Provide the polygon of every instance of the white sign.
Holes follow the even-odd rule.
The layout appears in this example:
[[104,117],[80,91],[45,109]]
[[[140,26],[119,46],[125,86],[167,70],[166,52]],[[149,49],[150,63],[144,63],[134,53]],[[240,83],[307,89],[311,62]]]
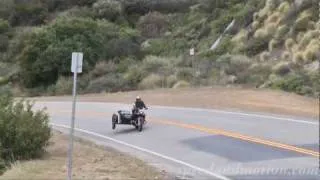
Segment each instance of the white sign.
[[194,48],[191,48],[190,50],[190,54],[192,57],[195,53],[195,52]]
[[[74,72],[81,73],[82,73],[83,57],[83,53],[79,52],[73,52],[72,55],[71,71],[71,72],[76,73]],[[77,69],[76,67],[77,65]]]

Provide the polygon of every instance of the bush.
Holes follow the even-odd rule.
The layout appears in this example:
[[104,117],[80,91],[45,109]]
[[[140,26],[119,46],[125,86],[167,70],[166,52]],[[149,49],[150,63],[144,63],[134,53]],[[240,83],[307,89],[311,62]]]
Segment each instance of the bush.
[[98,62],[97,62],[94,69],[90,72],[90,76],[93,78],[95,78],[106,75],[106,74],[116,72],[117,68],[115,63],[111,61],[100,61]]
[[27,160],[40,157],[44,151],[44,149],[48,144],[49,139],[51,135],[51,130],[49,126],[49,116],[44,110],[32,111],[33,105],[28,101],[21,100],[19,101],[14,101],[10,94],[2,93],[0,99],[0,140],[2,149],[1,156],[4,160],[8,162],[18,160]]
[[311,30],[313,31],[309,31],[304,34],[299,44],[299,48],[302,49],[306,48],[311,41],[311,40],[316,39],[320,37],[320,30]]
[[168,58],[152,56],[146,56],[142,63],[142,70],[143,70],[149,73],[153,72],[154,73],[164,73],[166,72],[161,72],[166,69],[170,70],[171,66],[173,66],[174,61],[176,61],[175,59],[171,58],[168,57]]
[[73,85],[73,81],[72,77],[60,77],[56,83],[54,90],[56,96],[57,95],[61,95],[72,94]]
[[129,86],[128,85],[125,80],[122,76],[121,74],[108,74],[108,75],[100,77],[96,79],[91,80],[88,86],[85,91],[87,93],[93,93],[110,92],[114,92],[121,91],[130,90],[131,87],[133,88],[133,86]]
[[248,71],[247,70],[247,69],[251,64],[251,62],[249,58],[245,56],[241,55],[224,55],[219,58],[216,63],[217,63],[218,68],[219,68],[224,71],[227,75],[238,75],[242,72]]
[[[5,167],[5,162],[2,158],[1,156],[0,159],[0,177],[5,171],[6,165]],[[2,148],[0,145],[0,154],[2,152]]]
[[304,60],[303,54],[304,53],[299,51],[295,53],[294,52],[293,61],[294,63],[298,64],[302,64]]
[[280,43],[279,42],[278,40],[272,39],[269,43],[269,47],[268,48],[269,52],[271,52],[276,48],[278,47]]
[[303,31],[307,30],[309,21],[312,16],[312,13],[308,11],[303,11],[305,12],[302,12],[296,21],[294,25],[294,27],[295,31]]
[[289,73],[291,70],[289,63],[285,62],[281,62],[279,63],[272,68],[273,73],[275,73],[277,75],[283,76]]
[[95,11],[96,15],[96,17],[100,18],[104,18],[109,20],[114,21],[121,15],[121,4],[119,1],[115,0],[98,0],[97,2],[93,4],[93,10]]
[[295,43],[295,41],[291,38],[290,38],[286,40],[285,43],[286,50],[291,51],[291,50],[293,47]]
[[171,75],[167,77],[166,80],[166,87],[171,88],[173,87],[178,80],[176,76],[175,75]]
[[281,3],[278,8],[278,11],[282,13],[286,13],[289,12],[290,8],[290,6],[289,2],[285,1]]
[[144,78],[145,77],[147,76],[148,72],[147,72],[140,68],[141,67],[137,65],[135,66],[134,66],[130,68],[129,69],[124,75],[125,82],[127,82],[129,87],[136,88],[137,88],[137,86]]
[[270,58],[270,53],[266,51],[264,51],[264,52],[260,54],[260,60],[261,62],[265,62],[269,60]]
[[14,11],[11,16],[10,20],[10,24],[14,26],[16,26],[21,25],[19,26],[28,25],[37,25],[44,24],[47,18],[48,14],[48,9],[41,3],[16,3],[14,9]]
[[[255,86],[259,86],[264,83],[267,78],[268,80],[268,78],[271,73],[271,69],[270,65],[261,63],[257,64],[254,64],[249,67],[247,73],[243,73],[243,76],[238,78],[239,80],[245,83],[254,84]],[[242,78],[246,78],[244,79],[242,81]]]
[[281,18],[281,14],[278,12],[273,13],[271,16],[268,17],[267,22],[268,23],[273,23],[278,24],[279,23]]
[[132,56],[140,57],[142,55],[140,52],[140,46],[136,39],[137,35],[136,32],[129,28],[120,27],[115,24],[105,21],[96,21],[90,18],[62,18],[58,19],[52,24],[31,33],[33,34],[28,39],[23,50],[16,55],[20,64],[22,77],[21,82],[25,87],[30,88],[36,87],[41,85],[46,86],[53,84],[60,75],[65,76],[70,75],[70,52],[81,51],[84,53],[84,63],[83,73],[86,73],[93,69],[97,61],[101,59],[111,59],[119,57]]
[[300,73],[296,74],[291,74],[287,76],[272,83],[271,87],[276,89],[280,89],[289,92],[294,92],[301,95],[306,95],[306,93],[311,93],[305,88],[308,87],[310,83],[311,85],[310,78],[304,74]]
[[140,18],[137,25],[138,29],[141,31],[142,35],[148,38],[154,38],[158,37],[163,36],[166,31],[167,31],[169,26],[169,22],[167,18],[162,14],[157,12],[151,12]]
[[318,57],[317,56],[320,51],[320,45],[319,40],[314,39],[312,40],[311,40],[304,53],[304,61],[306,62],[310,62],[316,60]]
[[0,18],[0,34],[4,33],[8,31],[10,26],[9,25],[8,21],[4,20]]
[[288,51],[284,51],[281,56],[281,60],[282,59],[287,61],[291,59],[291,53]]
[[163,1],[145,0],[132,0],[130,1],[123,1],[123,8],[125,13],[130,15],[133,14],[138,14],[143,15],[151,11],[157,11],[163,13],[169,13],[186,12],[188,11],[190,7],[196,3],[196,1],[192,0],[167,0]]
[[6,52],[7,48],[8,48],[9,42],[10,41],[8,37],[9,36],[3,35],[0,34],[0,53],[5,52]]
[[290,29],[288,25],[281,25],[277,30],[277,31],[274,37],[278,40],[283,39],[284,39],[286,34],[288,33],[289,29]]
[[141,81],[139,85],[139,89],[155,89],[161,87],[165,86],[164,85],[164,77],[162,77],[156,74],[152,74],[148,76]]
[[245,47],[241,51],[241,52],[245,52],[248,56],[254,56],[268,49],[269,41],[269,39],[267,38],[254,38],[250,40],[249,40]]

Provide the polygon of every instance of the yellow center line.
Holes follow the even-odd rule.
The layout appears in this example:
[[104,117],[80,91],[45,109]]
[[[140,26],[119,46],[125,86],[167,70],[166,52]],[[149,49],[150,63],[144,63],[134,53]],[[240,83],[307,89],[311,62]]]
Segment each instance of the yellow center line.
[[[319,152],[314,151],[307,149],[301,148],[294,146],[277,142],[262,139],[245,135],[237,133],[227,131],[219,129],[209,128],[203,126],[192,124],[185,123],[176,121],[177,120],[163,120],[152,118],[153,119],[149,118],[148,119],[147,121],[152,122],[179,127],[189,129],[191,129],[203,132],[210,134],[217,134],[236,139],[238,139],[249,142],[255,143],[286,150],[295,152],[303,154],[310,155],[315,157],[319,157]],[[108,117],[109,114],[111,120],[111,117],[112,113],[97,112],[89,111],[80,111],[76,113],[81,117],[85,116],[89,117],[98,116]],[[62,110],[54,111],[54,112],[59,113],[71,113],[71,111]]]

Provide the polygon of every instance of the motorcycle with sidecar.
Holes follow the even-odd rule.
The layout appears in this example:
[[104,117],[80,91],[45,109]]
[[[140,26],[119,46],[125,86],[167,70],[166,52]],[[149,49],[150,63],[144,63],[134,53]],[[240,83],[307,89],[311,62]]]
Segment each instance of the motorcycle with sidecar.
[[135,106],[133,106],[132,111],[124,110],[119,110],[115,113],[112,116],[112,129],[114,130],[116,127],[116,125],[133,125],[137,130],[141,132],[145,123],[145,118],[146,116],[144,112],[140,109]]

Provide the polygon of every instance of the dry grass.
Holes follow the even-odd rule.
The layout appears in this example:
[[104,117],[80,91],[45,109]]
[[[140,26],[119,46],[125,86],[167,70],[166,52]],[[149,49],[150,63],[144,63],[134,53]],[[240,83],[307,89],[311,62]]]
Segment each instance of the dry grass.
[[[162,179],[165,177],[162,175],[153,168],[149,167],[141,161],[124,155],[109,148],[106,150],[91,143],[81,140],[77,140],[74,144],[74,166],[73,171],[74,175],[73,178],[79,180],[98,180],[121,179],[135,179],[139,180],[146,179]],[[66,160],[67,154],[68,141],[67,136],[55,131],[51,141],[52,144],[47,148],[48,154],[43,158],[44,159],[18,163],[16,164],[2,176],[0,176],[0,180],[45,180],[62,180],[66,179],[67,171],[66,165],[67,159]]]
[[[280,91],[275,91],[259,89],[234,88],[219,87],[197,88],[173,89],[149,90],[145,91],[137,91],[109,94],[90,94],[78,97],[79,101],[102,102],[109,102],[130,103],[134,101],[136,95],[140,95],[151,108],[154,105],[175,106],[190,107],[208,108],[223,109],[232,109],[234,108],[243,110],[265,112],[290,115],[294,115],[312,117],[316,119],[318,112],[317,113],[318,105],[316,99],[300,96],[293,94]],[[57,101],[69,100],[70,97],[44,97],[35,99],[50,101],[50,100]]]

